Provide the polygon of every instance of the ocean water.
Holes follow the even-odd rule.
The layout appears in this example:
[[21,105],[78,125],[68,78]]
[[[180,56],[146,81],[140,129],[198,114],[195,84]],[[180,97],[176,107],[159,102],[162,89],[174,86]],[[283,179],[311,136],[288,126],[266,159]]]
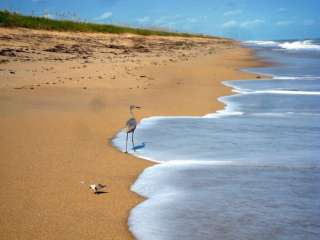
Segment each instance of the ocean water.
[[[226,85],[233,88],[234,95],[220,98],[226,109],[200,117],[155,117],[143,119],[136,130],[136,151],[130,150],[130,154],[161,163],[144,170],[131,189],[147,199],[132,210],[129,219],[129,228],[137,239],[147,240],[182,239],[294,239],[312,240],[320,238],[320,75],[320,41],[304,41],[260,41],[243,43],[255,49],[258,56],[278,63],[278,65],[264,68],[244,69],[248,71],[270,75],[274,78],[270,80],[255,80],[225,81]],[[113,140],[113,144],[123,152],[126,133],[120,132]]]

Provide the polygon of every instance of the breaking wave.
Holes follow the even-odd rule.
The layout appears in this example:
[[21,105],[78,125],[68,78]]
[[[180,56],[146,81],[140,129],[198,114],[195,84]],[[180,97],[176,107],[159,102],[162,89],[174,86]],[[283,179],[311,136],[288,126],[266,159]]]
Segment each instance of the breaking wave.
[[301,41],[246,41],[245,44],[262,46],[263,47],[277,47],[281,49],[292,50],[320,50],[320,44],[313,40],[303,40]]

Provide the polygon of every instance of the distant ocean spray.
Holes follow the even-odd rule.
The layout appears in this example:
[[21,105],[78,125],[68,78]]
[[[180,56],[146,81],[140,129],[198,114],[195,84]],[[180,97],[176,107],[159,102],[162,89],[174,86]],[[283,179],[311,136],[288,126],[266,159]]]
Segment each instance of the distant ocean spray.
[[[232,87],[235,95],[219,98],[225,105],[225,109],[202,117],[153,117],[142,120],[136,131],[136,141],[139,145],[137,152],[129,151],[133,155],[161,163],[145,170],[134,184],[131,189],[147,199],[132,210],[129,219],[129,227],[136,238],[141,240],[206,239],[264,239],[317,240],[320,236],[320,66],[320,42],[316,40],[304,40],[302,41],[250,41],[243,44],[255,49],[258,56],[279,63],[271,67],[243,69],[247,71],[274,76],[271,80],[255,80],[225,81],[226,85]],[[126,135],[121,131],[112,142],[116,147],[123,150]]]

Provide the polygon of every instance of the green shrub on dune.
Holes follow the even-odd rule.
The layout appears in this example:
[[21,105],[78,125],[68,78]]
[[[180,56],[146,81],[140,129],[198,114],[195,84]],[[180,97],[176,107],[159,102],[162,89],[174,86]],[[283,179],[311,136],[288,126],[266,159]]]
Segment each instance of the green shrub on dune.
[[192,34],[157,30],[137,28],[126,27],[107,24],[99,24],[82,22],[78,22],[67,20],[57,20],[51,19],[44,17],[26,16],[16,13],[12,13],[8,11],[0,11],[0,26],[5,27],[20,27],[36,29],[63,31],[93,32],[110,33],[116,33],[120,34],[125,33],[131,33],[141,35],[149,35],[172,36],[197,37],[208,37],[208,36]]

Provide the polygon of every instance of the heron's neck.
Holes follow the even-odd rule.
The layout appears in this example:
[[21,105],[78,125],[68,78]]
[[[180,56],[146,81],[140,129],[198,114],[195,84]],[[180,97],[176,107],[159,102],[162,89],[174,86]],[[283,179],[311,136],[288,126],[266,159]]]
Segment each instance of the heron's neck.
[[130,109],[130,114],[133,119],[135,117],[133,111],[133,109]]

